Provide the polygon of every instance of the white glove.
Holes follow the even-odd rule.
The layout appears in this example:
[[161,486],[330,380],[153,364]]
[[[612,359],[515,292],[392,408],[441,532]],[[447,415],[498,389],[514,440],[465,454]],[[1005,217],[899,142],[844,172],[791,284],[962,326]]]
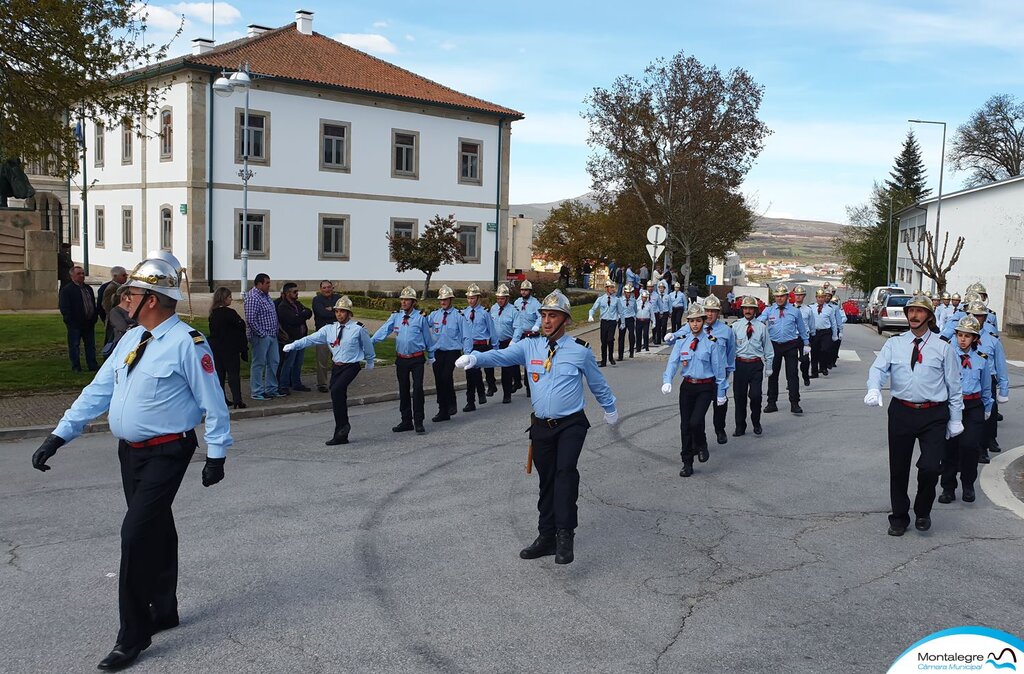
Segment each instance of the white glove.
[[608,425],[613,426],[617,424],[619,420],[617,409],[614,409],[610,412],[604,412],[604,419]]
[[960,434],[964,431],[964,427],[961,421],[949,421],[947,424],[946,435],[945,433],[946,440],[956,436]]
[[466,355],[459,356],[455,362],[456,367],[464,369],[468,369],[476,367],[477,357],[473,354],[466,354]]
[[672,391],[672,384],[670,383],[665,383],[661,388],[661,392],[665,395],[670,394]]
[[436,359],[434,357],[430,357],[429,359],[428,357],[428,364],[434,364]]
[[864,399],[864,404],[868,406],[877,406],[881,407],[883,405],[881,393],[879,389],[870,389]]
[[984,414],[984,419],[987,421],[991,416],[991,411],[986,411]]
[[677,339],[676,335],[674,333],[670,333],[665,337],[664,341],[668,344],[670,344]]
[[283,350],[285,353],[290,352],[294,350],[294,343],[289,343],[284,345]]
[[1009,401],[1009,396],[1005,396],[997,395],[997,402],[1001,404],[1010,402]]
[[594,322],[594,318],[593,315],[589,315],[588,318],[588,322]]
[[802,352],[804,356],[809,356],[811,352],[811,350],[810,346],[805,345]]
[[722,396],[724,397],[718,397],[716,400],[716,405],[719,406],[724,406],[727,402],[727,397]]
[[840,331],[838,334],[838,340],[842,340],[843,338],[843,333]]

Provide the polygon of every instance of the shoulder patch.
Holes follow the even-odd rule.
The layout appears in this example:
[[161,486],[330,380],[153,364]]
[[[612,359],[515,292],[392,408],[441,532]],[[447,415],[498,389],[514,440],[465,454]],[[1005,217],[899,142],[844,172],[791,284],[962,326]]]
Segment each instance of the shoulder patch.
[[575,343],[579,345],[589,349],[591,345],[587,342],[579,338],[574,338]]
[[205,342],[205,338],[203,336],[199,331],[195,330],[191,330],[188,334],[192,337],[194,344],[202,344]]

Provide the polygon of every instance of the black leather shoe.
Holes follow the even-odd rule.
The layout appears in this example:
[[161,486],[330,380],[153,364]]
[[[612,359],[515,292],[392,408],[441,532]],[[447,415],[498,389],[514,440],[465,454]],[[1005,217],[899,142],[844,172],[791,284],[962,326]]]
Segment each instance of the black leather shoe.
[[931,522],[930,517],[918,517],[915,521],[915,528],[920,531],[925,531],[929,530],[931,526]]
[[975,491],[973,487],[964,487],[962,491],[962,500],[967,503],[973,503],[976,499]]
[[350,424],[346,424],[340,428],[337,429],[332,439],[325,442],[325,445],[332,446],[344,444],[348,444],[348,436],[351,428]]
[[503,404],[507,404],[511,403],[511,396],[509,395],[504,395],[502,401]]
[[684,463],[682,468],[679,474],[682,477],[689,477],[694,473],[692,463]]
[[599,364],[598,362],[598,367],[606,367],[606,363],[604,362],[600,362]]
[[476,410],[476,406],[474,402],[470,402],[463,408],[463,412],[471,412]]
[[555,537],[539,535],[531,545],[520,551],[519,556],[523,559],[534,559],[555,554],[556,548]]
[[727,434],[723,431],[716,432],[717,444],[726,444],[728,440],[727,439]]
[[451,419],[450,415],[446,414],[442,414],[440,412],[432,418],[432,422],[440,422],[447,421]]
[[480,395],[478,401],[480,405],[486,404],[487,402],[486,396],[482,395]]
[[128,667],[137,659],[141,652],[151,645],[151,641],[148,639],[131,647],[126,647],[116,643],[113,649],[97,666],[98,669],[108,671],[115,671]]
[[989,443],[989,451],[992,452],[997,453],[1001,452],[1001,447],[996,440],[996,439],[992,438]]
[[802,409],[798,403],[791,403],[791,412],[798,415],[803,413]]
[[392,428],[393,432],[404,432],[413,430],[414,427],[412,421],[404,421],[397,425]]
[[[739,437],[744,435],[745,433],[745,429],[738,428],[734,430],[733,437]],[[725,443],[722,443],[720,440],[720,445]]]
[[616,361],[612,358],[609,358],[609,361],[610,365],[614,366],[616,365]]
[[497,389],[495,386],[491,386],[487,388],[486,393],[487,396],[493,396],[497,393]]
[[939,503],[946,504],[952,503],[956,499],[955,492],[951,490],[943,490],[939,496],[937,500]]
[[778,411],[778,407],[777,407],[776,403],[770,402],[765,407],[763,411],[765,413],[773,413]]
[[239,401],[234,404],[234,408],[237,409],[246,409],[247,405],[243,402]]
[[697,454],[698,461],[702,463],[709,461],[709,450],[707,446],[703,446],[705,447],[700,448]]
[[809,375],[810,380],[811,379],[815,379],[819,378],[819,374],[815,373]]
[[321,393],[326,393],[330,390],[329,389],[326,385],[318,385],[317,390]]
[[827,377],[829,374],[829,370],[827,369],[823,370],[822,370],[820,374]]
[[562,565],[571,563],[574,559],[573,543],[574,537],[574,532],[566,529],[559,529],[556,534],[556,544],[555,563]]
[[809,386],[811,385],[810,378],[804,378],[804,386],[810,387]]
[[454,416],[456,415],[458,410],[457,405],[454,406],[450,408],[449,408],[448,412],[449,416]]
[[903,536],[906,530],[906,526],[894,525],[890,525],[887,533],[891,536]]
[[159,615],[154,605],[150,604],[149,609],[152,627],[152,635],[176,627],[180,624],[176,609],[172,609]]
[[980,456],[979,455],[978,463],[981,464],[988,464],[990,463],[990,459],[989,454],[985,453]]
[[753,433],[756,435],[761,435],[763,430],[761,426],[758,422],[754,422],[753,425]]
[[414,428],[416,433],[417,434],[422,435],[426,433],[425,429],[421,420],[421,422],[415,424]]
[[1003,417],[1002,413],[997,412],[996,417],[997,421],[1003,421]]

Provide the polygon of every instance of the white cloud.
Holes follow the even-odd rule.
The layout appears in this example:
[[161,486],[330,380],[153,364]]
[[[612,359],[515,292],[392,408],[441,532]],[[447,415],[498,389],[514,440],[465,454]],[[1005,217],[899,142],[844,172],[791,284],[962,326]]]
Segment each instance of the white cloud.
[[[182,25],[183,19],[181,14],[176,13],[167,8],[154,5],[146,5],[137,2],[132,7],[132,12],[137,16],[146,20],[147,28],[162,31],[175,31]],[[186,20],[185,28],[189,27]]]
[[347,45],[360,50],[375,54],[394,54],[398,53],[397,47],[385,36],[378,34],[373,34],[363,33],[359,34],[349,33],[341,33],[333,36],[334,39]]
[[457,45],[450,41],[445,41],[439,44],[439,48],[445,51],[450,51],[456,49]]
[[389,26],[389,22],[385,20],[380,20],[382,21],[376,21],[371,25],[375,28],[385,28]]
[[167,6],[170,10],[178,14],[182,14],[199,22],[209,24],[211,17],[211,10],[213,10],[213,17],[215,25],[230,25],[240,20],[242,15],[239,9],[226,2],[211,3],[207,2],[183,2]]
[[412,42],[416,40],[415,36],[414,36],[410,34],[406,34],[405,37],[406,40]]

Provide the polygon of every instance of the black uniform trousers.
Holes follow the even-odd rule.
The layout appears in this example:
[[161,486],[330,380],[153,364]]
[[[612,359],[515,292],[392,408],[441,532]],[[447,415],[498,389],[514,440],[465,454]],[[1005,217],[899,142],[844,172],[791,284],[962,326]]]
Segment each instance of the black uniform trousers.
[[983,435],[985,431],[984,407],[981,400],[965,400],[962,422],[965,430],[955,437],[945,440],[942,462],[942,470],[940,483],[943,490],[954,491],[957,486],[957,474],[959,473],[961,487],[972,488],[977,477],[979,452]]
[[673,307],[671,311],[671,329],[673,333],[679,330],[682,325],[682,318],[684,311],[683,307]]
[[605,365],[609,360],[614,363],[614,355],[615,335],[616,329],[619,324],[618,320],[601,319],[600,326],[600,331],[601,353],[600,364]]
[[[519,371],[519,366],[503,366],[501,369],[501,386],[503,397],[507,398],[511,396],[514,384],[515,376]],[[509,347],[511,343],[511,339],[499,341],[499,349],[505,349]]]
[[185,438],[154,446],[135,449],[122,440],[118,448],[123,488],[128,508],[121,527],[121,555],[119,575],[119,598],[120,628],[116,642],[128,648],[147,640],[153,634],[153,618],[162,619],[177,615],[178,539],[172,512],[172,504],[198,443],[194,431],[188,431]]
[[939,479],[944,448],[946,426],[949,419],[949,408],[946,402],[933,407],[918,409],[907,407],[894,397],[888,407],[888,435],[890,474],[890,493],[892,512],[888,518],[892,525],[905,527],[910,525],[908,487],[915,442],[920,444],[920,457],[917,463],[918,481],[914,510],[917,517],[929,517],[935,497],[936,485]]
[[[712,413],[713,421],[713,427],[716,433],[725,433],[726,420],[728,411],[728,398],[725,403],[726,404],[720,405],[714,404]],[[726,375],[727,379],[729,373],[727,369]]]
[[763,373],[764,365],[762,361],[752,362],[745,362],[737,360],[733,383],[735,403],[735,420],[736,430],[745,430],[747,425],[746,420],[746,408],[749,400],[751,422],[759,425],[761,412]]
[[831,342],[830,355],[830,368],[834,368],[836,365],[839,357],[839,353],[841,346],[842,339],[838,339]]
[[637,343],[636,346],[636,351],[645,350],[649,350],[649,346],[651,321],[646,319],[641,319],[637,318],[635,322],[636,338]]
[[462,354],[462,350],[436,350],[434,353],[435,361],[432,366],[435,383],[439,415],[449,416],[457,411],[457,398],[454,381],[455,360]]
[[618,335],[618,357],[621,361],[624,354],[624,350],[626,338],[628,335],[629,349],[629,354],[631,358],[634,354],[635,338],[635,318],[631,317],[624,319],[625,326],[619,328]]
[[237,351],[231,352],[220,352],[214,349],[213,353],[218,379],[221,386],[226,392],[225,381],[226,380],[231,391],[233,403],[242,402],[242,398],[240,382],[240,356]]
[[997,439],[998,412],[999,410],[997,397],[998,393],[998,379],[993,375],[991,387],[992,387],[992,395],[993,401],[991,414],[989,419],[983,422],[984,427],[983,434],[980,445],[986,452],[990,449],[992,441]]
[[590,425],[583,410],[556,421],[554,428],[545,420],[534,418],[529,432],[533,449],[532,456],[539,476],[538,529],[541,536],[554,536],[557,529],[574,530],[577,526],[577,502],[579,486],[579,475],[577,464]]
[[347,398],[348,387],[360,371],[360,363],[334,363],[331,373],[329,388],[331,396],[333,412],[335,420],[335,435],[339,434],[342,428],[349,425]]
[[800,402],[798,367],[798,356],[801,352],[801,342],[799,338],[783,343],[772,341],[774,350],[773,369],[768,379],[768,386],[767,399],[769,404],[776,403],[778,396],[778,383],[781,370],[782,361],[785,360],[785,367],[789,401],[794,404]]
[[653,340],[656,345],[660,345],[662,343],[667,332],[668,318],[669,314],[667,312],[655,313],[654,330],[654,336]]
[[403,422],[413,421],[418,424],[422,424],[424,417],[424,402],[423,381],[425,357],[419,356],[414,358],[396,358],[396,373],[399,389],[401,418]]
[[[467,390],[467,402],[473,404],[478,397],[482,403],[486,401],[486,393],[484,379],[484,375],[480,368],[470,368],[466,370]],[[474,350],[481,353],[486,352],[491,350],[491,343],[484,344],[474,344]]]
[[716,394],[716,387],[715,383],[698,384],[688,383],[684,380],[679,387],[679,398],[681,441],[681,456],[683,464],[692,464],[694,456],[702,449],[707,448],[708,444],[705,429],[705,421],[707,410],[715,400]]
[[[817,330],[811,337],[811,345],[810,370],[812,374],[817,375],[821,372],[826,372],[831,367],[832,349],[831,328]],[[806,370],[803,375],[807,377]]]

